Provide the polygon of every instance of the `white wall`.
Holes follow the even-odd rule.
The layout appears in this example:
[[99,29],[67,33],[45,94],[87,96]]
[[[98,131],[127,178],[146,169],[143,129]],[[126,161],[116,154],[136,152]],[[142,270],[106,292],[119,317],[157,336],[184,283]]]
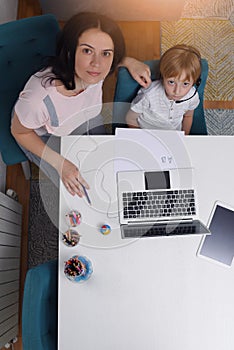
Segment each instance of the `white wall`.
[[17,17],[18,4],[18,0],[0,0],[0,24],[3,23],[11,21],[16,19]]

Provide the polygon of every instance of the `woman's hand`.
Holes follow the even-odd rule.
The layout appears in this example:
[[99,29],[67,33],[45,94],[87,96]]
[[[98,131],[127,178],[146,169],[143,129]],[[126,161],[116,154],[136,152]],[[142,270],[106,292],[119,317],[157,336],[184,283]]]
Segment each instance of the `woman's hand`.
[[76,194],[80,197],[84,196],[84,191],[82,185],[86,188],[89,189],[89,185],[87,183],[83,178],[80,173],[78,169],[73,163],[66,159],[64,159],[62,166],[60,175],[64,185],[70,194],[74,196]]
[[119,66],[123,66],[127,68],[132,76],[142,87],[146,88],[150,86],[151,82],[151,72],[149,66],[142,62],[130,57],[125,57],[124,59]]
[[68,191],[72,196],[77,195],[81,197],[85,194],[83,187],[89,189],[89,186],[85,180],[84,180],[75,164],[70,161],[55,151],[50,148],[49,146],[44,144],[44,150],[42,156],[42,158],[46,161],[53,167],[56,169],[64,185]]
[[58,153],[50,148],[48,145],[43,142],[40,138],[34,131],[23,126],[20,122],[17,115],[15,113],[11,127],[12,133],[16,140],[25,148],[39,157],[43,159],[51,165],[57,171],[69,193],[74,196],[76,194],[80,197],[84,196],[84,191],[82,185],[89,190],[89,186],[86,182],[82,177],[77,167],[71,162],[63,157]]

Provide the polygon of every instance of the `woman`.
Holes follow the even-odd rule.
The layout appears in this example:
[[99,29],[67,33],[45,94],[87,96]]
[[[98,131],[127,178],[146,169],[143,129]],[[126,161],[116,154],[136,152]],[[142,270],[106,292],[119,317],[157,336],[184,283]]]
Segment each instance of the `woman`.
[[14,109],[11,131],[16,140],[21,146],[30,160],[39,165],[41,160],[49,164],[58,173],[67,189],[73,195],[83,196],[84,192],[83,187],[89,188],[76,166],[58,153],[55,149],[45,145],[51,135],[68,135],[76,129],[77,134],[83,133],[82,129],[87,130],[93,129],[100,133],[104,130],[99,114],[101,109],[102,99],[102,87],[103,81],[109,73],[113,72],[118,65],[126,66],[135,79],[143,86],[148,86],[150,82],[150,72],[148,67],[133,59],[125,57],[125,46],[123,36],[117,24],[107,17],[93,13],[88,12],[75,15],[65,25],[58,40],[55,57],[49,63],[44,70],[37,73],[30,78],[20,95]]

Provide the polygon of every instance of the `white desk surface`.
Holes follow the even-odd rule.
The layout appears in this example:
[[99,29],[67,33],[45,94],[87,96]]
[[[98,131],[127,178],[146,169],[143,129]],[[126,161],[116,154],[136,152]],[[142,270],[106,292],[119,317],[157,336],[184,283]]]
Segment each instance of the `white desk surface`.
[[[197,257],[196,254],[201,238],[197,236],[156,238],[133,240],[122,240],[115,211],[115,198],[110,202],[109,189],[114,188],[113,166],[112,162],[107,160],[113,159],[112,137],[82,137],[71,136],[62,138],[62,154],[74,161],[79,160],[83,174],[91,185],[96,183],[96,194],[102,189],[100,193],[101,203],[95,203],[93,188],[89,191],[93,204],[90,208],[85,199],[70,196],[61,184],[60,199],[60,235],[66,230],[65,213],[71,209],[78,209],[82,215],[82,223],[77,228],[82,236],[78,246],[71,248],[64,245],[60,236],[59,245],[59,323],[58,350],[76,350],[80,348],[86,350],[100,349],[105,350],[209,350],[234,350],[234,267],[226,268]],[[188,136],[185,140],[192,164],[195,169],[195,178],[198,192],[200,217],[206,223],[215,200],[220,200],[234,206],[234,164],[232,154],[234,147],[234,138],[230,136]],[[64,261],[77,254],[85,255],[92,261],[94,272],[89,280],[81,284],[69,281],[63,273]],[[98,232],[100,226],[106,223],[112,226],[112,233],[106,236]],[[101,151],[98,157],[90,157],[89,147],[97,150],[97,144],[101,144]],[[108,175],[107,180],[103,180],[103,171]],[[101,165],[102,172],[94,171]],[[106,142],[105,153],[102,148]]]

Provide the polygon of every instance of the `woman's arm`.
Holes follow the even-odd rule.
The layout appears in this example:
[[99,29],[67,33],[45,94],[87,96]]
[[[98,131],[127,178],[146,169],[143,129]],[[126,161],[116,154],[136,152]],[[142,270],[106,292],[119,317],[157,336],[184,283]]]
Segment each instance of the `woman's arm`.
[[132,76],[141,86],[146,88],[150,86],[151,82],[151,72],[149,66],[142,62],[130,57],[125,57],[119,65],[119,67],[122,66],[126,67],[129,71]]
[[191,128],[193,120],[193,116],[194,112],[195,111],[192,110],[188,111],[184,114],[182,124],[182,131],[186,132],[185,133],[185,135],[189,135]]
[[135,112],[130,109],[127,114],[126,117],[126,122],[128,125],[128,127],[133,128],[138,128],[140,127],[138,123],[138,118],[140,114],[139,114]]
[[84,193],[81,184],[88,188],[89,188],[88,184],[85,182],[76,166],[71,162],[63,157],[59,154],[46,145],[36,133],[35,133],[33,129],[29,129],[23,126],[20,122],[15,112],[12,122],[11,130],[12,134],[18,143],[28,150],[41,158],[51,165],[57,171],[63,182],[68,191],[73,195],[77,194],[78,196],[82,197]]

